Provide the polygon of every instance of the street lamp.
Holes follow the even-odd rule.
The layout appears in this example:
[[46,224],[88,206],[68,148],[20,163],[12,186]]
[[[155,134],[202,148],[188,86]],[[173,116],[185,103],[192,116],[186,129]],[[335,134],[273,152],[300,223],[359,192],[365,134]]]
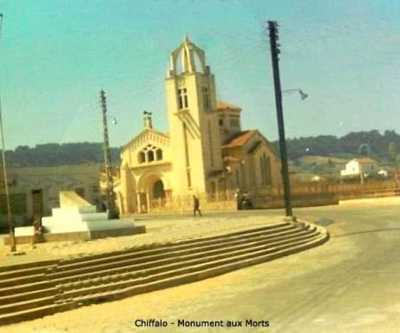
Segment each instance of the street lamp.
[[297,88],[295,89],[287,89],[282,91],[282,93],[288,93],[286,94],[297,92],[300,94],[301,100],[304,100],[310,96],[301,89]]
[[288,167],[287,149],[286,144],[283,113],[282,94],[285,93],[298,92],[302,100],[306,99],[309,96],[300,89],[290,89],[282,91],[281,86],[280,78],[279,59],[280,49],[278,27],[278,23],[275,21],[268,21],[268,30],[269,34],[272,68],[274,84],[277,119],[279,138],[279,146],[281,162],[281,170],[283,185],[286,216],[293,219],[293,214],[291,202],[290,185],[290,181]]
[[286,145],[283,113],[281,84],[280,80],[279,59],[280,50],[278,41],[279,37],[278,32],[278,25],[276,21],[268,21],[268,25],[270,44],[271,59],[275,93],[275,100],[276,108],[279,139],[279,146],[281,162],[281,172],[283,184],[285,209],[287,218],[293,218],[292,208],[290,198],[290,183],[288,169],[287,150]]

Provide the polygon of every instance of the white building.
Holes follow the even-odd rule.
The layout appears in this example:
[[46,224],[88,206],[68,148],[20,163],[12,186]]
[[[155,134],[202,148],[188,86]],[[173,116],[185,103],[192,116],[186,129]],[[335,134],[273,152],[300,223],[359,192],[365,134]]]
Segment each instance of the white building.
[[377,173],[377,175],[381,177],[382,178],[388,178],[389,174],[389,172],[388,171],[384,169],[380,169]]
[[367,177],[378,170],[378,163],[374,160],[370,158],[359,158],[357,159],[353,159],[346,163],[345,168],[346,169],[341,170],[340,173],[341,177]]

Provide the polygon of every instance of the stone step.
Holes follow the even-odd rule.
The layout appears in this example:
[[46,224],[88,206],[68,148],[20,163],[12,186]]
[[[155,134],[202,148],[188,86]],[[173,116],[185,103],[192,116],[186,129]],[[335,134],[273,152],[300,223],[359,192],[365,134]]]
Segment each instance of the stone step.
[[[99,255],[99,257],[95,256],[87,258],[77,258],[78,260],[73,259],[65,262],[61,262],[57,267],[57,271],[62,271],[82,267],[86,267],[102,263],[113,262],[119,259],[125,259],[131,257],[140,258],[160,254],[165,254],[166,252],[181,249],[192,248],[197,245],[216,244],[230,241],[236,239],[242,239],[251,237],[256,234],[264,234],[272,232],[271,228],[264,230],[257,229],[251,232],[235,235],[228,234],[210,238],[204,238],[179,242],[163,245],[153,246],[149,248],[142,248],[123,251],[113,254],[107,254],[107,256]],[[301,227],[291,226],[284,226],[281,228],[274,229],[273,233],[288,230],[296,230]]]
[[86,266],[90,261],[94,261],[102,259],[113,258],[118,255],[125,255],[129,253],[134,253],[138,256],[140,252],[146,253],[152,251],[163,253],[164,249],[173,247],[178,246],[184,246],[207,241],[211,241],[231,237],[239,236],[259,231],[272,231],[276,229],[287,227],[288,228],[296,228],[292,223],[283,222],[282,223],[265,226],[263,227],[240,231],[222,235],[199,238],[191,240],[186,240],[164,245],[154,244],[156,245],[145,245],[141,247],[105,253],[77,258],[69,259],[65,261],[61,261],[57,269],[60,270],[67,269],[74,264],[78,265],[82,261]]
[[[248,246],[239,248],[234,248],[233,251],[214,251],[206,255],[192,255],[183,257],[178,261],[170,261],[155,263],[148,265],[144,268],[137,269],[137,267],[132,267],[122,270],[112,270],[107,273],[105,272],[99,274],[87,276],[80,276],[80,279],[69,280],[63,282],[59,282],[60,287],[62,287],[64,291],[75,288],[80,285],[100,284],[107,280],[110,276],[114,275],[119,280],[125,277],[141,276],[145,276],[166,270],[177,269],[185,266],[204,262],[208,262],[216,258],[222,258],[234,255],[238,253],[245,253],[260,248],[264,248],[268,246],[273,246],[276,244],[282,244],[291,240],[300,238],[295,238],[286,240],[267,245],[263,244],[252,244]],[[313,235],[308,236],[313,238]]]
[[[225,255],[223,254],[202,260],[187,262],[185,264],[177,265],[171,265],[160,268],[156,268],[143,272],[119,274],[111,276],[107,276],[93,280],[89,280],[76,283],[71,286],[62,286],[63,290],[68,297],[70,297],[75,293],[79,293],[78,289],[85,289],[105,286],[107,289],[107,285],[115,283],[123,283],[129,280],[136,279],[142,279],[155,280],[159,278],[159,275],[168,276],[173,276],[182,271],[183,270],[191,271],[195,267],[199,265],[207,265],[211,266],[216,264],[218,265],[220,260],[235,260],[235,258],[242,255],[251,254],[258,251],[266,251],[269,249],[265,247],[260,247],[252,251],[237,251],[237,252]],[[314,236],[293,241],[289,243],[281,244],[274,247],[282,247],[288,244],[290,245],[295,243],[308,241],[319,236],[315,235]],[[111,287],[115,289],[115,286]]]
[[236,244],[238,245],[249,242],[254,239],[263,239],[266,241],[275,237],[284,237],[301,232],[306,232],[306,230],[291,230],[286,232],[272,235],[257,234],[247,238],[241,239],[230,240],[208,245],[199,244],[199,247],[185,247],[182,251],[180,247],[171,247],[171,249],[166,249],[160,254],[142,257],[138,257],[133,254],[129,256],[118,256],[112,261],[100,261],[100,263],[95,266],[93,265],[87,266],[79,264],[78,268],[73,267],[76,269],[58,271],[58,269],[48,274],[49,278],[56,279],[66,277],[72,277],[77,274],[81,274],[95,272],[99,271],[101,269],[108,269],[135,264],[146,263],[157,260],[166,259],[172,260],[172,258],[192,253],[196,253],[213,249],[228,247]]
[[1,272],[0,273],[0,281],[22,276],[30,276],[34,275],[43,274],[55,267],[57,265],[44,265],[46,266],[30,267],[17,269]]
[[54,296],[53,295],[51,296],[43,297],[34,299],[26,300],[18,302],[16,302],[0,306],[0,315],[3,314],[8,314],[14,312],[30,309],[53,304],[55,300]]
[[11,278],[9,279],[0,280],[0,290],[9,287],[27,284],[30,284],[36,282],[44,281],[47,279],[45,274],[43,273],[39,273],[41,274],[35,274],[24,276]]
[[[28,290],[33,290],[25,285],[34,285],[36,282],[57,277],[53,275],[58,271],[58,266],[51,262],[51,265],[41,266],[49,273],[44,276],[42,274],[38,274],[26,275],[20,278],[0,280],[0,295],[8,293],[3,290],[9,288],[17,285],[21,288],[21,292]],[[293,228],[289,229],[285,228],[286,229],[277,229],[277,231],[285,230],[289,230],[290,233],[299,229]],[[164,256],[167,257],[171,255],[164,251]],[[143,258],[142,262],[148,261],[148,258]],[[249,235],[245,235],[250,237],[254,237],[252,233]],[[257,236],[260,232],[258,228],[256,234]],[[97,267],[91,271],[96,270],[100,268]],[[86,262],[80,262],[80,264],[84,264]],[[122,265],[119,262],[118,265]],[[52,270],[55,273],[51,273]],[[68,274],[66,272],[62,274]],[[31,269],[30,267],[26,269]],[[23,270],[18,270],[21,272]],[[192,242],[190,243],[197,244]],[[90,268],[86,270],[90,270]],[[27,287],[29,288],[22,288]]]
[[36,268],[46,266],[50,266],[54,265],[58,263],[58,260],[43,260],[45,261],[30,262],[19,264],[14,265],[0,266],[0,272],[8,272],[16,270],[20,270],[32,268]]
[[0,325],[6,325],[15,323],[23,321],[36,319],[44,316],[49,315],[56,313],[73,309],[77,307],[77,305],[73,303],[68,303],[66,304],[55,304],[47,305],[25,310],[13,312],[11,313],[0,315]]
[[[86,282],[70,284],[69,288],[64,294],[61,289],[54,288],[54,281],[38,281],[30,282],[29,278],[38,279],[35,274],[17,279],[27,284],[9,285],[10,278],[1,282],[7,281],[0,290],[0,301],[8,304],[0,306],[0,324],[5,324],[37,318],[49,314],[75,308],[81,305],[96,303],[125,297],[207,278],[297,252],[323,243],[328,239],[328,235],[321,227],[305,228],[298,225],[295,231],[289,229],[273,234],[265,235],[258,233],[249,236],[242,243],[233,237],[229,242],[221,243],[222,247],[203,246],[201,240],[188,241],[185,245],[192,243],[193,247],[199,247],[204,250],[200,252],[180,249],[181,255],[174,258],[172,262],[166,258],[156,261],[148,262],[149,266],[144,266],[145,262],[141,262],[142,270],[113,274],[119,270],[117,266],[115,270],[107,269],[102,273],[103,278],[89,278]],[[101,259],[108,257],[100,255],[93,259],[93,263],[101,268]],[[158,257],[149,255],[142,258],[148,260]],[[81,258],[73,263],[79,262],[84,263],[87,258]],[[207,238],[221,239],[225,236]],[[126,265],[121,259],[120,265]],[[111,260],[115,253],[109,256]],[[151,249],[158,249],[155,245]],[[23,293],[28,294],[25,299]],[[255,231],[249,230],[247,234]],[[57,271],[58,265],[53,271]],[[69,287],[65,283],[63,287]],[[106,261],[104,266],[108,267]],[[123,254],[124,250],[118,253]]]
[[285,241],[302,236],[308,235],[313,232],[304,230],[293,234],[285,235],[272,239],[268,237],[264,238],[256,238],[253,240],[248,240],[247,242],[238,244],[227,244],[221,248],[211,248],[211,247],[204,251],[191,250],[183,252],[179,252],[173,256],[168,256],[164,259],[159,256],[155,257],[151,257],[146,261],[137,263],[131,261],[120,264],[115,267],[103,266],[98,266],[94,271],[89,273],[81,272],[74,276],[69,276],[59,279],[54,279],[54,276],[51,276],[52,281],[57,284],[63,284],[74,281],[100,277],[111,274],[127,272],[141,271],[168,264],[178,264],[183,261],[190,259],[207,260],[207,256],[223,253],[228,253],[240,249],[250,249],[258,245],[265,246],[265,245],[270,246],[279,241]]
[[229,260],[222,261],[213,265],[203,265],[191,270],[185,269],[180,270],[180,274],[171,275],[171,273],[158,276],[134,281],[137,283],[130,286],[125,283],[126,288],[118,289],[116,285],[111,284],[103,288],[93,289],[93,293],[88,293],[75,297],[74,301],[80,305],[84,305],[120,299],[138,294],[180,285],[180,284],[192,282],[219,275],[238,269],[261,263],[284,256],[310,248],[321,244],[327,240],[326,235],[320,235],[308,241],[300,242],[276,248],[275,251],[262,251],[248,255]]
[[10,294],[5,296],[0,296],[0,306],[3,305],[31,300],[38,298],[40,298],[57,295],[60,291],[59,289],[55,287],[50,287],[52,288],[49,288],[34,290],[26,292],[14,294]]
[[1,297],[9,295],[13,295],[30,292],[32,291],[39,290],[47,289],[53,287],[54,287],[54,283],[50,281],[46,280],[42,281],[36,282],[19,285],[11,286],[0,289],[0,295]]
[[176,275],[207,268],[216,267],[221,264],[230,263],[257,255],[262,254],[269,254],[289,247],[308,242],[319,237],[319,234],[315,234],[304,238],[294,240],[290,242],[283,242],[272,247],[265,246],[261,246],[252,251],[239,251],[229,254],[206,258],[206,260],[200,261],[185,262],[178,267],[171,265],[162,269],[156,268],[149,270],[143,274],[138,274],[132,278],[134,279],[120,281],[113,283],[105,283],[88,287],[84,287],[80,289],[74,289],[64,292],[62,297],[73,298],[87,294],[108,290],[114,290],[123,288],[146,281],[148,282],[167,277],[172,277]]

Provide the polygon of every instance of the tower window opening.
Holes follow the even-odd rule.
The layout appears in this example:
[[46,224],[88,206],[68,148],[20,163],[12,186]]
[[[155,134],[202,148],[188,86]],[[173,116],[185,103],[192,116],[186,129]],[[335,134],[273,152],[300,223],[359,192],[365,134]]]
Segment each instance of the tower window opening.
[[207,110],[209,110],[210,105],[209,100],[208,88],[206,87],[202,87],[202,93],[204,109]]
[[218,122],[220,127],[222,127],[224,125],[224,121],[223,118],[219,118]]
[[183,89],[178,89],[178,97],[179,109],[187,108],[188,106],[188,102],[187,89],[185,88],[181,88]]
[[239,128],[240,127],[239,118],[235,117],[234,119],[233,116],[230,120],[230,126],[233,127]]

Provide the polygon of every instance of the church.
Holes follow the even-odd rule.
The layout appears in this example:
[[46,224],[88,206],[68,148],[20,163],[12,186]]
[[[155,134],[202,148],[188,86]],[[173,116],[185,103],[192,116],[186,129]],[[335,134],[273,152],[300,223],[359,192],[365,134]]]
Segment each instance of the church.
[[143,112],[144,129],[122,148],[120,170],[115,189],[119,208],[122,214],[151,212],[152,207],[167,205],[177,198],[190,198],[194,195],[211,200],[225,200],[238,190],[249,195],[260,191],[267,191],[280,185],[280,161],[270,142],[257,130],[242,130],[241,113],[243,109],[233,104],[217,100],[215,78],[206,62],[205,52],[186,37],[179,47],[171,53],[169,68],[165,81],[166,107],[169,131],[164,133],[155,129],[150,112]]

